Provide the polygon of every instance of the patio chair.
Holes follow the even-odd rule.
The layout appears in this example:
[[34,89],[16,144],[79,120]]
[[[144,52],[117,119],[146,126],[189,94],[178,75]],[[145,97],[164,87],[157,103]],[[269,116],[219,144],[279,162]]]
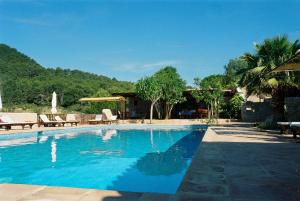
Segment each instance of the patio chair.
[[23,130],[26,126],[29,126],[30,129],[32,129],[33,125],[37,123],[31,122],[16,122],[12,120],[10,116],[5,115],[0,117],[0,128],[5,128],[3,129],[9,130],[13,127],[11,126],[21,126]]
[[55,127],[56,125],[61,126],[62,124],[63,128],[65,123],[63,120],[62,122],[58,121],[50,121],[46,115],[39,115],[40,119],[39,124],[39,126],[42,125],[45,127]]
[[113,123],[111,122],[117,122],[117,115],[113,115],[110,109],[104,109],[102,110],[103,122]]
[[97,114],[95,117],[95,119],[87,121],[90,123],[88,124],[98,124],[103,122],[102,117],[102,115],[101,114]]
[[[59,122],[62,122],[71,124],[72,127],[74,125],[77,126],[77,124],[80,122],[75,120],[75,116],[74,114],[74,119],[73,119],[69,117],[69,120],[65,120],[67,121],[63,120],[60,116],[55,116],[55,120]],[[68,115],[67,116],[68,118]]]

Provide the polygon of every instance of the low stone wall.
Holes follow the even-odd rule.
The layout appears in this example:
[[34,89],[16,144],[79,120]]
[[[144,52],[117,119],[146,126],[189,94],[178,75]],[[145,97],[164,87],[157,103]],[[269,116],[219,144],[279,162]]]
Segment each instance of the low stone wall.
[[266,100],[263,102],[256,102],[248,101],[242,105],[241,114],[242,120],[246,122],[260,122],[264,121],[269,117],[273,115],[272,110],[271,100]]
[[[247,101],[247,102],[243,104],[241,112],[242,120],[248,122],[262,122],[269,118],[273,116],[271,99],[269,99],[262,102],[255,102]],[[300,97],[288,97],[286,98],[285,99],[285,114],[281,114],[284,115],[286,121],[300,121]]]
[[[206,119],[166,119],[157,120],[159,119],[153,119],[152,122],[154,124],[166,124],[181,125],[200,124],[205,124],[209,121]],[[120,119],[120,123],[124,123],[143,124],[149,124],[151,120],[147,119],[128,119],[124,120]],[[227,124],[233,122],[238,122],[238,120],[234,119],[219,119],[213,124]]]
[[16,122],[24,122],[28,121],[33,122],[37,122],[37,113],[8,113],[0,112],[0,116],[6,115],[10,117],[11,117],[12,120]]
[[75,115],[76,117],[76,121],[77,119],[80,123],[81,124],[86,124],[90,123],[87,121],[95,119],[96,114],[95,116],[95,114],[77,114]]

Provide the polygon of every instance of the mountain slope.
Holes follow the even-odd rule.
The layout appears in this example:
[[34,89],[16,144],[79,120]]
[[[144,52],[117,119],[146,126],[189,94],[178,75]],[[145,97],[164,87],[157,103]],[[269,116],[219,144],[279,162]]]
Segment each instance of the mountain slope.
[[106,90],[110,93],[117,92],[128,92],[134,90],[134,84],[129,82],[119,81],[103,76],[76,70],[58,68],[54,69],[50,68],[47,69],[43,67],[31,58],[4,44],[0,44],[0,89],[4,105],[23,104],[49,105],[51,100],[51,95],[54,90],[58,95],[58,104],[64,107],[68,107],[78,103],[78,99],[85,97],[92,96],[97,93],[98,90],[102,89]]

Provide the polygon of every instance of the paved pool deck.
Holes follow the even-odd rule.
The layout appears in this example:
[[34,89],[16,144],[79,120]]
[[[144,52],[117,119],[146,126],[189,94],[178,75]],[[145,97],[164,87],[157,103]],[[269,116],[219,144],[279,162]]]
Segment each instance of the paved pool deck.
[[192,163],[176,194],[172,195],[151,193],[137,193],[84,189],[41,186],[4,184],[0,185],[0,200],[7,201],[113,201],[219,201],[300,201],[300,145],[299,141],[294,140],[291,135],[281,135],[276,132],[263,132],[251,127],[231,124],[226,126],[210,127],[207,131],[201,144],[196,153]]
[[300,143],[292,138],[292,135],[282,135],[277,132],[262,132],[255,128],[243,127],[238,127],[233,125],[224,127],[210,127],[207,132],[190,167],[176,195],[176,200],[181,201],[300,201]]

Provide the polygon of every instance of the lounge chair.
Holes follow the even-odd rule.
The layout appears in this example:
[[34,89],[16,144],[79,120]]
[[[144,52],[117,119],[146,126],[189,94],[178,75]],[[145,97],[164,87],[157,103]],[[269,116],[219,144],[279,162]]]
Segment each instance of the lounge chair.
[[75,120],[75,116],[74,115],[74,119],[64,121],[66,120],[63,120],[60,116],[56,116],[54,117],[57,122],[64,122],[66,125],[66,123],[70,123],[71,125],[71,126],[75,125],[78,126],[76,125],[80,122]]
[[31,122],[15,122],[11,119],[12,118],[6,115],[0,117],[0,128],[5,128],[3,129],[9,130],[13,127],[11,126],[21,126],[23,130],[26,126],[29,126],[30,129],[32,129],[33,125],[37,123]]
[[109,122],[107,123],[116,122],[117,120],[117,115],[113,115],[110,109],[104,109],[102,110],[103,122]]
[[298,134],[299,136],[300,134],[300,122],[292,122],[290,125],[291,130],[293,134],[293,137],[296,138]]
[[44,127],[52,127],[50,126],[55,127],[57,124],[58,126],[62,125],[64,127],[65,122],[63,121],[64,122],[54,121],[50,121],[46,115],[39,115],[40,119],[39,123],[39,127],[40,125],[44,125]]
[[78,123],[79,125],[80,121],[76,120],[76,115],[74,114],[67,114],[66,117],[66,121],[69,122],[73,122],[73,125],[76,121],[77,122],[76,125],[76,127]]
[[102,115],[101,114],[97,114],[95,117],[95,119],[87,121],[90,123],[88,124],[98,124],[103,122],[102,117]]

